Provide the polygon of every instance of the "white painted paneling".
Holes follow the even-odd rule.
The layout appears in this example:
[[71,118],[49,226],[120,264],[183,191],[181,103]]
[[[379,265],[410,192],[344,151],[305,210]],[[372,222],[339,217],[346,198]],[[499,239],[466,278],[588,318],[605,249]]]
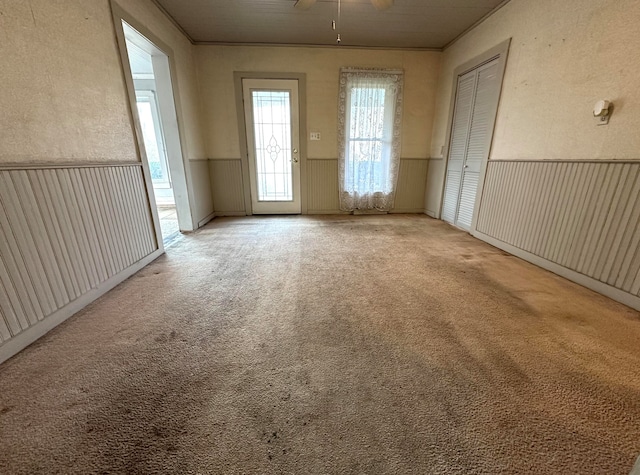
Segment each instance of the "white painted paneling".
[[192,195],[191,201],[193,212],[199,227],[207,222],[212,218],[214,213],[213,198],[210,181],[209,164],[209,160],[190,160],[188,163],[190,170],[191,181],[190,184],[190,191]]
[[317,160],[307,160],[307,173],[308,199],[307,203],[308,213],[312,214],[335,213],[341,213],[339,203],[338,178],[338,160],[334,159],[322,160]]
[[422,213],[424,210],[424,200],[426,188],[426,181],[429,161],[425,159],[401,159],[399,168],[398,177],[397,188],[394,205],[392,212],[405,213]]
[[245,214],[244,193],[241,161],[239,160],[210,160],[209,165],[210,179],[213,197],[213,202],[215,214],[219,216]]
[[504,243],[634,296],[640,295],[640,162],[588,161],[501,161],[489,160],[477,227],[478,232]]
[[91,292],[158,249],[140,164],[120,164],[114,165],[6,168],[0,171],[0,361],[10,356],[3,351],[2,345]]

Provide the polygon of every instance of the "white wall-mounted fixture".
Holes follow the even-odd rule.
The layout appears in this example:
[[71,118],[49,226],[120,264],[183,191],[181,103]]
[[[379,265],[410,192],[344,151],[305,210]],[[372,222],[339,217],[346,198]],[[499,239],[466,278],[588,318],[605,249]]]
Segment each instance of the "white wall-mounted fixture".
[[609,101],[605,100],[599,100],[594,107],[593,114],[596,119],[597,117],[597,125],[606,125],[609,123],[609,119],[611,114],[612,105]]

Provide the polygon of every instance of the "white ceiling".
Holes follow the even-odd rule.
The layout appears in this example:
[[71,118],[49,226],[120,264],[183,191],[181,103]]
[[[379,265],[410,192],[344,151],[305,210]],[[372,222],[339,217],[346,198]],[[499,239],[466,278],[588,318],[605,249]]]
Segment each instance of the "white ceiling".
[[[337,0],[318,0],[314,6],[305,11],[294,8],[295,0],[155,0],[187,34],[196,43],[298,44],[317,45],[335,45],[337,32],[332,31],[331,22],[337,18]],[[506,0],[395,0],[394,6],[384,11],[377,11],[368,0],[341,0],[341,13],[340,32],[343,46],[353,46],[415,48],[442,48],[478,21],[503,4]]]

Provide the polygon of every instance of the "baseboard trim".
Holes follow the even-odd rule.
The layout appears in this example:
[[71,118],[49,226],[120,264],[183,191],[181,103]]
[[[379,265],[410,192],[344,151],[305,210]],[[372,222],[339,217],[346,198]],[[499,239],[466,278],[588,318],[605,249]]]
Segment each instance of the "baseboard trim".
[[475,237],[524,260],[601,294],[630,307],[636,310],[640,310],[640,298],[631,294],[587,276],[540,257],[475,230],[472,234]]
[[215,218],[216,214],[214,211],[213,213],[211,213],[204,218],[198,222],[198,228],[199,228],[205,225],[210,221]]
[[429,216],[433,218],[437,219],[437,213],[433,211],[429,210],[425,210],[424,213]]
[[331,215],[346,214],[350,214],[347,212],[345,212],[338,209],[334,209],[336,210],[307,210],[307,214],[310,215]]
[[157,250],[147,256],[104,282],[97,287],[91,290],[45,318],[33,326],[20,333],[0,346],[0,364],[9,359],[85,307],[143,268],[164,253],[162,250]]
[[306,214],[313,215],[333,215],[352,214],[356,215],[367,214],[424,214],[426,210],[422,209],[416,208],[414,209],[394,209],[387,212],[378,212],[374,211],[370,212],[364,211],[358,211],[354,210],[353,212],[343,211],[338,209],[332,210],[308,210]]
[[214,213],[214,217],[232,217],[247,216],[247,213],[244,211],[217,211],[215,212]]
[[389,214],[424,214],[425,210],[421,208],[414,208],[412,209],[393,209],[389,211]]

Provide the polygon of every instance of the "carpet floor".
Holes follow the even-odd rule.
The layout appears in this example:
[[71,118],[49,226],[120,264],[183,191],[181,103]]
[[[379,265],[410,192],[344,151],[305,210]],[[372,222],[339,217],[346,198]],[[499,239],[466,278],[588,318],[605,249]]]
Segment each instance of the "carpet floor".
[[274,474],[628,474],[640,450],[640,315],[635,311],[509,255],[439,221],[418,215],[396,216],[260,217],[218,219],[172,246],[166,254],[0,367],[0,474],[83,473]]

